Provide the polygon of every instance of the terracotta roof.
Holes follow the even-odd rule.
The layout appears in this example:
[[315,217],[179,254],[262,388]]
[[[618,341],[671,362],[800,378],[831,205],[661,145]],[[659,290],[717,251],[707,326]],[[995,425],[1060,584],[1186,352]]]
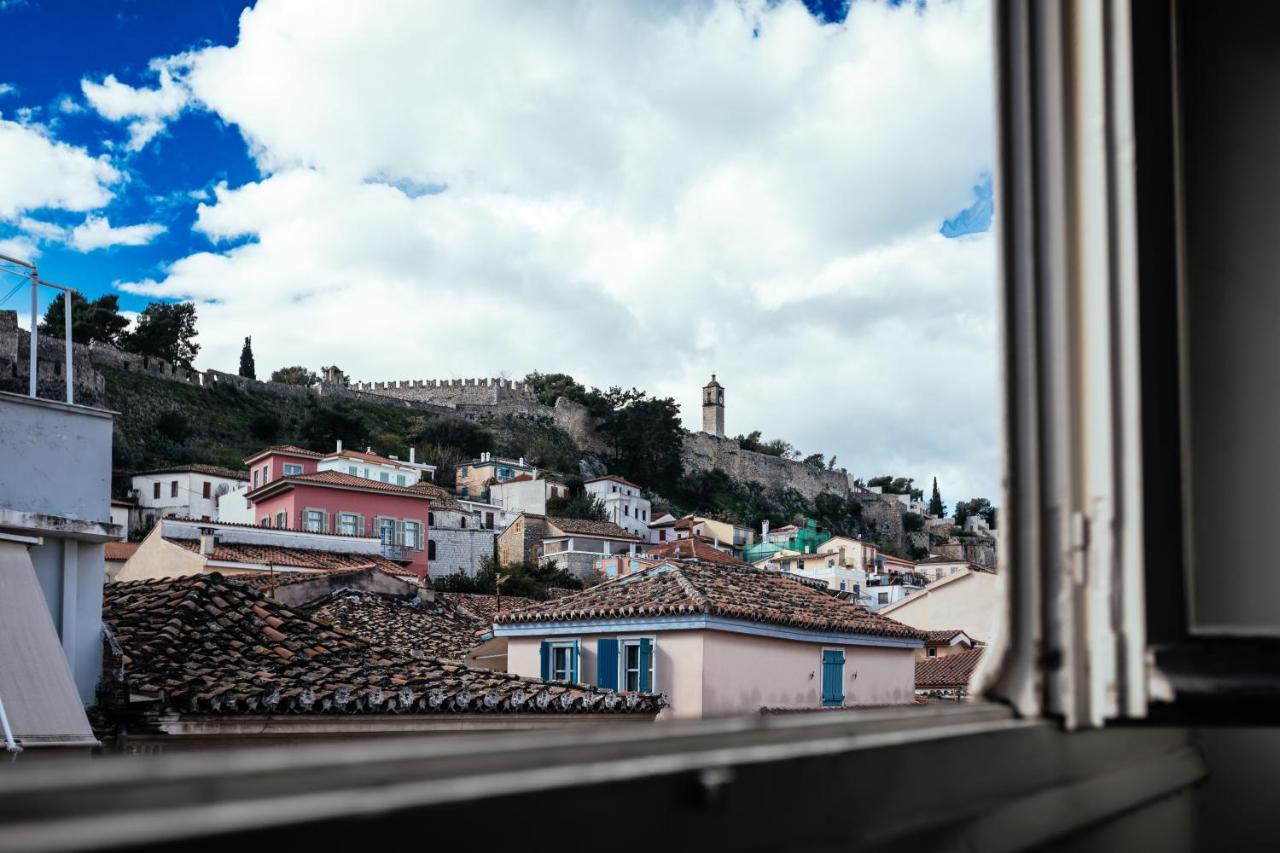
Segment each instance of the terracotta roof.
[[532,481],[536,478],[529,474],[523,474],[504,480],[499,481],[496,485],[502,485],[510,483],[515,483]]
[[595,482],[608,480],[620,483],[638,489],[642,489],[641,486],[616,475],[608,474],[585,480],[583,485]]
[[960,558],[953,558],[937,555],[933,555],[924,559],[917,561],[917,565],[940,563],[967,563],[970,561]]
[[345,589],[310,609],[309,616],[318,623],[339,629],[377,646],[384,646],[412,658],[434,658],[461,661],[469,650],[478,644],[477,631],[487,628],[489,623],[468,612],[463,611],[437,596],[435,603]]
[[365,452],[346,449],[325,454],[324,458],[352,458],[378,464],[402,467],[407,469],[414,468],[407,462],[386,457],[370,452]]
[[390,493],[416,498],[427,499],[431,495],[413,486],[401,486],[334,471],[319,471],[311,473],[285,476],[271,481],[256,489],[250,491],[248,495],[259,495],[269,490],[276,490],[283,484],[332,486]]
[[278,445],[265,448],[256,452],[243,460],[246,464],[267,454],[274,453],[297,456],[314,459],[320,459],[324,457],[324,454],[294,445]]
[[109,502],[112,506],[131,507],[136,507],[136,501],[112,497]]
[[926,643],[930,645],[944,645],[949,644],[954,640],[957,635],[964,634],[968,636],[962,629],[951,629],[947,630],[931,630],[926,632]]
[[[482,627],[489,627],[499,610],[497,596],[468,593],[436,593],[437,600],[442,600],[459,609],[474,616]],[[501,613],[537,604],[536,599],[514,596],[501,596]]]
[[110,541],[105,543],[105,559],[109,561],[127,561],[136,551],[140,546],[141,543],[130,542]]
[[653,714],[665,704],[663,698],[652,694],[625,696],[588,686],[553,684],[489,670],[473,669],[434,659],[419,659],[327,627],[216,573],[182,578],[105,585],[103,620],[120,652],[106,660],[107,677],[122,685],[110,695],[154,702],[162,709],[190,713],[243,714],[408,713],[412,714],[634,712]]
[[742,566],[750,564],[718,549],[700,537],[689,537],[646,546],[645,553],[653,557],[681,559],[680,560]]
[[260,591],[264,591],[316,580],[318,577],[335,578],[352,577],[373,571],[377,571],[399,579],[413,573],[394,563],[392,567],[381,565],[368,565],[349,568],[327,569],[311,569],[300,571],[248,571],[225,575],[227,580]]
[[[305,549],[243,543],[231,543],[217,542],[210,560],[236,562],[315,569],[339,569],[380,567],[403,573],[399,565],[377,554],[357,554],[315,549]],[[166,541],[192,552],[198,552],[200,547],[199,539],[184,539],[165,537]]]
[[962,687],[968,684],[985,648],[977,647],[966,651],[948,655],[924,659],[916,662],[915,669],[915,685],[917,689],[924,688]]
[[187,464],[135,472],[132,476],[140,476],[157,474],[180,473],[198,473],[230,479],[245,481],[249,480],[248,471],[227,468],[218,466],[202,464]]
[[568,534],[578,534],[586,536],[594,536],[611,539],[638,540],[638,536],[612,522],[547,516],[545,520],[555,527]]
[[707,614],[815,631],[873,635],[923,640],[923,632],[868,610],[778,572],[751,567],[698,563],[672,562],[600,584],[575,595],[498,615],[494,623],[505,624],[608,618],[626,619],[666,615]]

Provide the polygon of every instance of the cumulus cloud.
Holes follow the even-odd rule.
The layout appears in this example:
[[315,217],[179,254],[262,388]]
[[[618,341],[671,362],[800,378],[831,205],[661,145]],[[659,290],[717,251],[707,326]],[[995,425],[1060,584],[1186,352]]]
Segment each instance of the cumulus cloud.
[[121,175],[107,159],[91,157],[84,149],[54,140],[43,127],[0,119],[0,162],[7,165],[0,169],[0,221],[12,219],[27,211],[49,208],[83,211],[100,208],[114,196],[110,187],[121,179]]
[[942,3],[923,12],[858,2],[844,26],[822,25],[797,2],[713,2],[689,8],[661,4],[487,5],[389,0],[359,16],[297,0],[264,0],[242,15],[238,44],[205,49],[182,58],[189,96],[240,130],[266,177],[239,188],[217,187],[194,226],[214,247],[177,260],[157,279],[125,285],[130,292],[200,301],[202,363],[232,365],[244,336],[271,316],[272,334],[260,343],[259,363],[338,363],[355,377],[379,380],[568,371],[589,384],[637,386],[678,398],[691,428],[699,423],[699,389],[713,370],[728,387],[727,429],[784,437],[805,451],[834,453],[855,474],[939,475],[949,500],[995,489],[997,475],[993,245],[989,234],[945,240],[938,225],[973,202],[972,185],[992,164],[989,21],[984,3]]
[[117,227],[111,226],[108,217],[88,216],[84,222],[72,229],[68,243],[71,247],[83,252],[116,246],[140,246],[148,243],[166,230],[163,226],[156,224],[139,224]]
[[0,97],[3,97],[17,94],[18,88],[12,84],[0,82]]
[[179,60],[152,61],[151,68],[158,74],[158,86],[154,88],[134,87],[121,82],[112,74],[107,75],[101,83],[86,79],[81,81],[82,92],[91,107],[103,118],[115,122],[127,120],[130,137],[126,147],[131,151],[139,151],[187,106],[189,95],[188,91],[174,76],[172,68]]

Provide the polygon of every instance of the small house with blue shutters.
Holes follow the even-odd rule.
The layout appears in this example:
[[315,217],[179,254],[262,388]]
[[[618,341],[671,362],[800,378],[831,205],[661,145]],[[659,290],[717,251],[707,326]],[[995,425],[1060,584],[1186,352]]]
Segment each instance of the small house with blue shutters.
[[611,580],[570,596],[500,614],[495,618],[494,637],[506,639],[508,671],[553,682],[588,685],[626,693],[662,693],[670,703],[659,718],[699,718],[755,713],[764,708],[813,709],[914,703],[915,652],[924,646],[925,633],[838,597],[821,583],[745,565],[670,561]]

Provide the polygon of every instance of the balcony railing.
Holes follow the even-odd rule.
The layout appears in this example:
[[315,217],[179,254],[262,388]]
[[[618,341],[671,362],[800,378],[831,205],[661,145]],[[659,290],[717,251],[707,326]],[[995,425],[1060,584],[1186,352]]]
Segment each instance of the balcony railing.
[[402,545],[383,543],[381,546],[381,552],[383,557],[392,561],[408,563],[412,561],[411,549]]

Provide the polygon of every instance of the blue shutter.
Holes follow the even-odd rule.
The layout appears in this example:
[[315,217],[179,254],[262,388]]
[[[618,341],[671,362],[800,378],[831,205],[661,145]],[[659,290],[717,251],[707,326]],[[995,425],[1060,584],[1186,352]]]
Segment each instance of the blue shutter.
[[579,654],[580,642],[574,639],[571,649],[570,683],[576,684],[580,682],[579,675]]
[[644,638],[639,641],[639,692],[652,692],[653,688],[651,674],[653,655],[652,640]]
[[618,690],[618,640],[611,638],[602,638],[597,640],[597,658],[596,663],[598,687]]
[[822,681],[822,706],[827,707],[837,707],[842,706],[844,701],[843,686],[844,654],[842,650],[823,650]]
[[540,644],[540,666],[541,678],[545,681],[550,681],[550,646],[549,642],[544,640]]

